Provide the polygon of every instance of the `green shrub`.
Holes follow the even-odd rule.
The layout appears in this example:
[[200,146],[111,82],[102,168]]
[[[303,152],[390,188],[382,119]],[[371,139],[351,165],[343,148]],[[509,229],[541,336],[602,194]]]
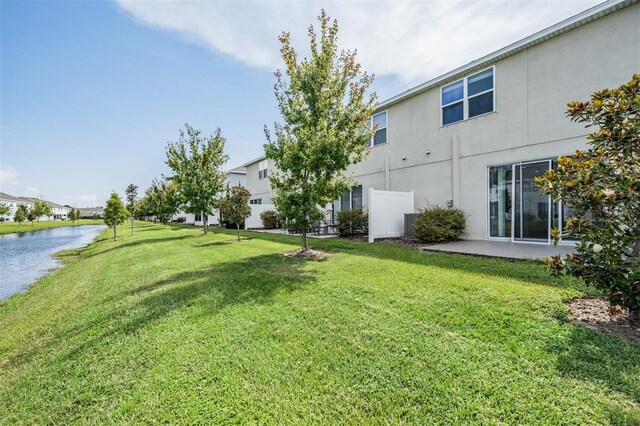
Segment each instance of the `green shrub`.
[[260,214],[261,220],[265,229],[276,229],[281,227],[282,222],[277,212],[272,210],[266,210]]
[[336,217],[337,223],[337,230],[339,235],[343,237],[353,235],[367,233],[368,231],[368,215],[361,209],[353,209],[351,210],[342,210],[338,212]]
[[443,242],[460,239],[466,232],[466,218],[463,211],[459,209],[437,207],[430,207],[421,211],[419,217],[415,220],[414,231],[416,236],[419,241],[424,243]]

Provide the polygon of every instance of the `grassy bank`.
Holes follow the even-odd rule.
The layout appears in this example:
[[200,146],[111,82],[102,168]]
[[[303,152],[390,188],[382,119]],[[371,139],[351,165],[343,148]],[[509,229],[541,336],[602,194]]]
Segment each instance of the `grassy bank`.
[[132,238],[123,230],[117,243],[104,236],[86,250],[65,253],[71,263],[40,281],[31,291],[0,303],[0,418],[5,423],[61,424],[76,423],[167,423],[171,424],[290,423],[554,424],[640,424],[640,345],[575,326],[568,322],[563,301],[581,293],[573,286],[560,286],[537,264],[422,253],[398,246],[333,240],[311,241],[312,247],[329,251],[328,261],[316,262],[283,257],[283,253],[297,248],[297,238],[242,232],[248,239],[236,244],[232,230],[203,237],[200,229],[139,223]]
[[19,225],[18,223],[12,222],[8,222],[0,223],[0,235],[3,234],[21,232],[27,232],[53,228],[73,226],[91,225],[98,224],[104,224],[103,219],[81,219],[75,222],[69,221],[55,221],[25,222]]

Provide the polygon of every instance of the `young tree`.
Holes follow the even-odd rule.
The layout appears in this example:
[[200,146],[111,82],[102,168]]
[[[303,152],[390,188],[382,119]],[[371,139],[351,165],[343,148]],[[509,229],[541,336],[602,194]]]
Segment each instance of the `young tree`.
[[354,184],[345,174],[347,167],[362,160],[367,152],[366,148],[375,130],[369,123],[376,104],[376,93],[366,97],[366,92],[373,80],[356,61],[356,51],[338,51],[337,42],[338,25],[335,19],[332,23],[323,9],[319,19],[321,32],[319,38],[312,25],[309,29],[311,52],[311,58],[298,62],[297,53],[291,45],[289,33],[285,32],[279,38],[282,45],[281,52],[286,68],[284,76],[279,70],[275,74],[276,78],[275,93],[284,124],[275,123],[275,139],[271,138],[269,131],[265,125],[266,142],[265,147],[266,156],[274,162],[277,172],[270,177],[271,184],[276,191],[274,202],[280,215],[285,218],[287,227],[295,229],[301,233],[301,251],[307,251],[307,229],[323,217],[323,209]]
[[543,192],[571,207],[575,215],[569,218],[561,233],[554,229],[552,233],[556,244],[560,238],[572,237],[578,240],[577,253],[563,259],[559,256],[546,260],[551,270],[578,277],[606,293],[612,305],[618,304],[629,309],[629,319],[634,322],[640,322],[640,100],[640,75],[634,75],[631,81],[615,89],[605,89],[594,93],[588,102],[570,102],[567,115],[574,121],[597,127],[596,131],[587,137],[589,148],[584,151],[577,151],[574,156],[558,157],[558,170],[550,170],[544,177],[535,179]]
[[222,198],[218,204],[224,220],[235,223],[237,228],[237,240],[240,241],[240,226],[251,214],[251,209],[249,205],[250,192],[245,188],[239,185],[234,187],[228,192],[226,197]]
[[173,170],[173,176],[168,179],[176,184],[180,196],[184,202],[185,210],[190,213],[203,213],[204,234],[208,234],[208,215],[211,214],[217,204],[220,194],[224,188],[225,174],[222,167],[229,158],[224,153],[225,138],[222,137],[220,127],[216,130],[215,134],[208,137],[200,136],[201,132],[185,123],[186,133],[180,129],[178,141],[167,145],[166,151],[167,157],[166,163]]
[[14,215],[14,221],[18,223],[21,227],[21,223],[27,219],[27,215],[28,211],[27,206],[23,204],[19,204],[21,205],[18,205],[16,211]]
[[38,222],[42,216],[49,217],[53,214],[51,205],[44,201],[35,198],[34,205],[34,213]]
[[113,227],[114,233],[114,240],[117,240],[117,225],[122,224],[128,217],[128,213],[120,198],[118,194],[113,191],[104,210],[104,221],[109,227]]
[[177,185],[173,182],[169,182],[164,179],[160,180],[154,179],[151,186],[147,190],[145,194],[145,207],[150,215],[155,217],[158,221],[165,224],[170,221],[173,215],[177,212],[181,202],[177,189]]
[[126,206],[130,216],[131,220],[131,235],[133,235],[134,229],[134,216],[135,210],[137,203],[137,194],[138,186],[130,183],[126,189],[126,194],[127,204]]
[[3,218],[11,213],[11,209],[9,204],[2,202],[0,202],[0,217],[2,217]]
[[34,224],[33,223],[35,219],[36,221],[36,216],[34,208],[29,208],[26,215],[26,219],[32,223],[32,228]]

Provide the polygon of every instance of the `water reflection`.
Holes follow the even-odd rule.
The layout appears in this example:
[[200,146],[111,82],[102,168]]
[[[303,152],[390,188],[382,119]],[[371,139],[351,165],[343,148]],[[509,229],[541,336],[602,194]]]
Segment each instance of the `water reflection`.
[[26,291],[30,284],[45,274],[51,269],[60,266],[60,262],[51,256],[58,251],[80,247],[88,244],[105,229],[105,225],[88,225],[86,226],[65,227],[36,231],[0,235],[0,300],[16,293]]

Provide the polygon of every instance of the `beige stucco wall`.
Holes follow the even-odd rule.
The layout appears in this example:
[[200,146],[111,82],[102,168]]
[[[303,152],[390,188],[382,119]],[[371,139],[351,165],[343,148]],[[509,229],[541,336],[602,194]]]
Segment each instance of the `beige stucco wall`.
[[[268,178],[259,179],[259,163],[261,160],[246,165],[246,187],[251,193],[251,199],[262,198],[262,204],[271,204],[272,195],[273,195]],[[272,160],[268,160],[268,174],[272,173],[275,169]]]
[[[634,72],[640,72],[640,4],[635,4],[499,61],[495,63],[496,112],[444,127],[440,127],[440,88],[435,88],[394,105],[388,108],[388,143],[374,148],[364,162],[350,167],[349,172],[363,185],[364,205],[368,188],[415,192],[415,208],[419,209],[431,204],[445,205],[453,197],[452,139],[459,143],[459,198],[454,202],[468,214],[469,239],[485,239],[487,232],[487,166],[556,157],[585,147],[585,135],[589,132],[582,124],[570,122],[565,115],[566,103],[572,100],[587,100],[592,92],[601,88],[617,86],[629,81]],[[385,157],[389,163],[389,188],[385,183]]]

